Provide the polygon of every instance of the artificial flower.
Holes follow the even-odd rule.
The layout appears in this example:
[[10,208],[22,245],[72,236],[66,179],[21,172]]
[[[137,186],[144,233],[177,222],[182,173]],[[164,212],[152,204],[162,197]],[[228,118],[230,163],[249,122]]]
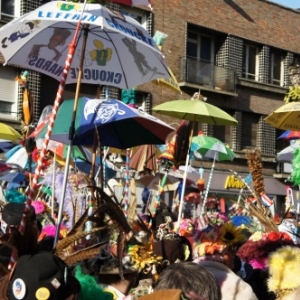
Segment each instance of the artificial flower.
[[245,241],[245,237],[242,232],[242,229],[235,226],[234,226],[232,222],[230,222],[223,224],[223,226],[221,228],[221,233],[220,240],[226,244],[228,246],[239,244],[243,243]]

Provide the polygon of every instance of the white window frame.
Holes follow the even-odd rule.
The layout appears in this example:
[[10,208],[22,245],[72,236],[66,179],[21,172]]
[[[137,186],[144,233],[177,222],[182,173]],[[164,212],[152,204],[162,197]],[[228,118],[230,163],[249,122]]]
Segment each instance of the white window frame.
[[284,86],[284,63],[283,65],[284,56],[280,55],[280,79],[274,79],[273,69],[274,63],[274,55],[278,53],[272,53],[271,51],[270,58],[270,83],[272,84],[276,84],[273,82],[279,82],[279,86]]
[[[245,44],[245,51],[246,49],[244,60],[245,58],[245,69],[244,78],[249,79],[250,74],[251,75],[254,75],[255,81],[259,81],[259,48],[256,46],[249,44]],[[255,64],[255,74],[253,74],[249,73],[249,67],[248,69],[249,61],[249,57],[250,47],[251,47],[256,49]]]
[[[7,15],[6,13],[4,16],[1,9],[0,15],[0,19],[2,19],[6,17],[11,17],[13,19],[20,16],[20,0],[14,0],[14,14],[12,15]],[[1,4],[8,0],[0,0],[0,10],[2,6],[3,5]]]
[[132,18],[136,20],[136,17],[140,17],[141,19],[141,23],[140,23],[146,30],[147,28],[147,15],[145,13],[139,12],[138,12],[134,10],[127,9],[122,7],[121,9],[120,7],[120,11],[123,15],[132,17]]

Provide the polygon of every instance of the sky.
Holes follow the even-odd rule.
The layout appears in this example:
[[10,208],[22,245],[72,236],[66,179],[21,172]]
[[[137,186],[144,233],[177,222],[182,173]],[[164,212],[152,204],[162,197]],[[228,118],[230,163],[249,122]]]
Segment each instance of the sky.
[[274,2],[288,7],[296,9],[296,8],[300,8],[300,0],[271,0],[269,1]]

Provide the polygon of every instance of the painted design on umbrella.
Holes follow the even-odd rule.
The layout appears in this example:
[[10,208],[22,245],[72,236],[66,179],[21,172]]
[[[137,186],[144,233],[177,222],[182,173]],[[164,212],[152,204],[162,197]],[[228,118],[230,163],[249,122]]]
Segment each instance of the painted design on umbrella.
[[[63,66],[69,50],[68,46],[77,27],[79,18],[75,17],[80,15],[80,26],[88,35],[81,34],[76,37],[73,58],[70,65],[70,71],[67,75],[66,83],[77,83],[79,77],[79,70],[83,69],[81,80],[84,83],[108,85],[128,89],[161,77],[166,78],[170,77],[164,58],[151,36],[145,28],[131,17],[111,10],[104,6],[94,3],[79,3],[74,6],[68,6],[68,11],[61,10],[61,2],[51,1],[30,12],[26,16],[26,22],[39,21],[38,27],[26,33],[25,38],[14,39],[13,47],[9,45],[1,51],[5,59],[5,63],[40,72],[59,80],[63,72]],[[24,24],[24,17],[20,17],[0,28],[0,41],[19,31],[19,26]],[[84,36],[87,38],[85,44],[81,47],[75,47],[83,42]],[[81,58],[83,58],[83,68],[81,67]],[[49,17],[50,12],[55,18]]]
[[8,37],[4,37],[1,42],[2,46],[2,48],[6,48],[12,43],[20,39],[22,39],[26,37],[32,33],[37,27],[38,29],[38,25],[40,22],[40,20],[34,20],[30,21],[24,21],[15,32],[12,32]]
[[[104,50],[104,45],[102,41],[98,40],[94,40],[94,42],[93,42],[96,48],[92,50],[89,54],[90,57],[92,61],[96,61],[97,65],[100,66],[106,66],[106,63],[111,60],[112,54],[113,54],[113,50],[110,48],[105,48]],[[88,61],[84,64],[87,65]]]
[[110,103],[104,104],[103,105],[103,100],[99,100],[95,99],[93,101],[89,101],[85,103],[84,110],[84,116],[85,120],[89,120],[89,115],[92,115],[92,117],[96,116],[96,117],[95,121],[99,121],[103,124],[106,123],[113,118],[116,114],[120,115],[124,115],[126,112],[123,110],[119,108],[118,103],[108,104]]

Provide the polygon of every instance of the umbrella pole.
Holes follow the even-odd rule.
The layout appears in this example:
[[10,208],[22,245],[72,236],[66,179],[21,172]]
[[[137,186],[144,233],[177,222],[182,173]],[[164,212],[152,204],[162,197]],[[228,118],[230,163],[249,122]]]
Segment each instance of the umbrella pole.
[[203,201],[201,211],[201,215],[203,215],[205,211],[205,207],[207,202],[207,198],[210,187],[210,185],[211,183],[214,170],[216,157],[217,153],[217,151],[215,151],[213,163],[211,169],[210,175],[208,180],[207,187],[205,191],[205,195]]
[[[49,120],[48,128],[37,164],[34,177],[27,194],[27,200],[25,203],[25,207],[19,227],[19,232],[23,235],[25,228],[25,224],[26,212],[30,210],[30,204],[33,199],[35,191],[38,185],[38,181],[43,164],[44,159],[46,155],[48,145],[54,124],[59,106],[60,105],[68,73],[71,66],[76,47],[77,38],[81,24],[81,17],[77,24],[73,39],[69,46],[68,53],[63,72],[62,73],[58,90],[56,96],[51,116]],[[8,267],[8,270],[12,268],[16,260],[16,254],[13,250],[11,257]],[[87,0],[85,0],[84,3],[82,13],[83,14],[84,10]]]
[[129,167],[130,155],[130,148],[127,148],[126,151],[126,162],[125,167],[126,165],[125,181],[124,198],[124,213],[126,218],[128,217],[129,199],[129,193],[130,175]]
[[53,169],[52,183],[52,187],[51,204],[51,213],[53,219],[54,216],[54,210],[55,194],[55,185],[56,169],[56,148],[54,152]]
[[71,149],[73,145],[73,141],[75,130],[76,111],[77,111],[80,88],[83,71],[82,73],[84,58],[84,54],[86,49],[86,45],[88,33],[88,24],[84,28],[84,32],[82,49],[80,61],[80,66],[78,71],[78,75],[75,96],[73,110],[70,128],[69,133],[69,143],[67,151],[66,161],[65,168],[62,190],[61,198],[59,204],[59,208],[57,222],[57,226],[55,234],[55,237],[53,245],[53,249],[55,249],[59,236],[60,229],[62,220],[63,209],[65,196],[67,184],[69,170],[71,154]]
[[177,229],[177,233],[179,233],[180,223],[182,215],[183,206],[184,200],[185,186],[186,188],[187,173],[190,157],[190,153],[189,155],[192,140],[194,128],[195,120],[196,117],[194,117],[194,119],[192,122],[191,130],[189,139],[189,143],[188,150],[186,158],[184,175],[181,193],[180,198],[178,215],[178,219],[177,224],[178,222]]

